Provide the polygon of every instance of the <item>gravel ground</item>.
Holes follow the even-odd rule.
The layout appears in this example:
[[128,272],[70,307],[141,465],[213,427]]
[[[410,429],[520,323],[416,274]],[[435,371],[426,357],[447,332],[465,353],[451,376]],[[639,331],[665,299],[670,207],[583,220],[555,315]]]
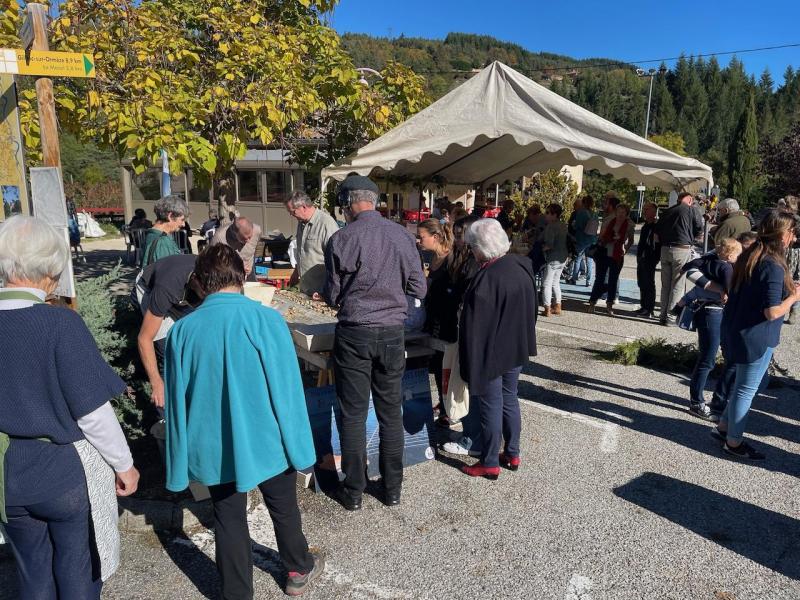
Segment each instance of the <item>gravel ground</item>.
[[[777,360],[791,369],[794,377],[756,399],[747,431],[769,458],[762,463],[744,464],[726,459],[708,432],[709,426],[686,413],[687,379],[683,376],[606,363],[598,355],[617,339],[652,335],[693,342],[692,334],[635,320],[572,312],[567,302],[568,313],[539,323],[540,356],[524,370],[520,387],[523,416],[523,466],[517,473],[503,472],[497,482],[469,479],[456,468],[475,459],[441,455],[439,460],[407,469],[402,505],[390,509],[368,496],[360,513],[347,513],[327,497],[303,489],[299,496],[309,543],[327,549],[328,568],[308,598],[523,598],[578,600],[656,599],[761,600],[794,600],[800,597],[800,418],[797,374],[798,326],[786,327]],[[213,535],[200,530],[188,539],[154,532],[123,537],[123,567],[105,586],[104,599],[217,598]],[[280,598],[284,575],[279,567],[271,524],[264,509],[250,516],[254,546],[256,598]],[[0,550],[0,600],[15,598],[12,558]],[[637,308],[622,304],[620,313]]]

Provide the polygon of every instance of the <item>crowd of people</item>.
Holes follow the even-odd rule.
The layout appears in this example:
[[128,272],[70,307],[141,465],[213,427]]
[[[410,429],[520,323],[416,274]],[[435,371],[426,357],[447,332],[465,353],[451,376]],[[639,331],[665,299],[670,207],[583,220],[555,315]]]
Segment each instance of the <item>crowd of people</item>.
[[[389,507],[402,502],[404,438],[402,389],[407,321],[414,307],[424,308],[423,330],[441,343],[428,364],[437,389],[437,424],[449,428],[460,420],[462,430],[439,448],[444,452],[477,457],[478,462],[460,467],[465,475],[493,480],[522,466],[519,376],[535,353],[540,298],[545,318],[562,314],[561,279],[590,287],[589,308],[604,299],[607,313],[613,315],[620,274],[636,231],[627,206],[608,194],[599,215],[590,196],[578,201],[567,223],[560,204],[531,208],[518,224],[508,202],[497,218],[486,218],[446,205],[411,231],[378,213],[379,189],[369,178],[353,175],[341,182],[336,201],[348,224],[343,228],[299,191],[284,204],[298,224],[296,281],[303,293],[338,310],[333,359],[343,477],[334,498],[348,511],[360,510],[366,486],[366,425],[371,397],[379,425],[380,498]],[[180,252],[168,235],[183,226],[189,209],[181,198],[167,197],[155,204],[156,222],[148,230],[144,264],[132,294],[144,317],[137,342],[156,406],[166,428],[166,488],[181,492],[192,480],[208,486],[213,507],[217,565],[224,598],[253,598],[252,559],[246,515],[247,491],[258,487],[274,524],[279,553],[288,573],[285,592],[302,595],[325,568],[325,553],[308,547],[297,504],[295,472],[313,466],[316,459],[299,366],[287,325],[277,312],[243,296],[244,282],[254,275],[254,249],[261,231],[244,217],[216,224],[210,244],[197,256]],[[85,325],[73,311],[44,304],[69,260],[69,249],[57,231],[37,218],[18,216],[0,226],[0,349],[12,366],[0,386],[0,518],[17,557],[22,597],[99,598],[102,584],[119,564],[115,498],[136,492],[139,476],[109,401],[126,387],[100,355]],[[726,453],[745,460],[765,457],[745,439],[747,415],[780,338],[781,325],[799,303],[796,202],[761,214],[755,231],[734,200],[720,202],[712,252],[695,258],[694,245],[705,226],[694,197],[684,193],[659,219],[656,205],[646,204],[636,255],[642,318],[656,314],[656,267],[661,269],[660,321],[668,325],[677,313],[697,331],[699,352],[690,387],[690,412],[715,423],[711,431]],[[726,364],[710,403],[703,392],[721,346]],[[513,235],[523,235],[531,246],[530,254],[510,253]],[[451,392],[457,378],[466,392],[466,400]]]

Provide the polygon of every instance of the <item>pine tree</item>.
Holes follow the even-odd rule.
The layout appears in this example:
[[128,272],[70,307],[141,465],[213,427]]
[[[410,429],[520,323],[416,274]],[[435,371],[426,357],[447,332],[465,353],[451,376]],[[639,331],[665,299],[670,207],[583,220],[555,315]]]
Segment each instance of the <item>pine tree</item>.
[[730,184],[729,194],[739,200],[741,206],[746,207],[755,195],[757,184],[759,157],[757,121],[755,103],[755,96],[751,93],[748,103],[740,118],[733,141],[730,147],[728,163],[729,180]]

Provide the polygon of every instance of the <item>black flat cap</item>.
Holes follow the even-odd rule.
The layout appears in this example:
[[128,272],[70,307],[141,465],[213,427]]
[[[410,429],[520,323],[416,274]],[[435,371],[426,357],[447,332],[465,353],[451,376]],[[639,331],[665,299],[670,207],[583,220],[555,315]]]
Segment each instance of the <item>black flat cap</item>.
[[362,190],[371,191],[377,194],[381,194],[377,185],[369,178],[365,176],[355,175],[350,175],[343,180],[339,186],[339,192]]

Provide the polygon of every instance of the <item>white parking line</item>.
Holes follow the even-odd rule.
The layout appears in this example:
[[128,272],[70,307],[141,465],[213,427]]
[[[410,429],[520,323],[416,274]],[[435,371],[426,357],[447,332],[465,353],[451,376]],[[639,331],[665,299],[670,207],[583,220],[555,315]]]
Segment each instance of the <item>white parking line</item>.
[[[267,508],[260,503],[247,517],[250,534],[254,545],[254,565],[263,570],[276,575],[282,571],[283,567],[278,557],[274,530]],[[430,598],[425,593],[413,592],[387,586],[361,581],[333,567],[329,555],[326,559],[326,567],[321,579],[349,588],[350,597],[380,600]],[[176,538],[173,543],[197,547],[214,561],[215,543],[213,530],[202,530],[192,535],[188,540]],[[263,549],[271,549],[275,552],[267,552]]]
[[[561,418],[573,420],[601,430],[602,434],[599,447],[602,453],[613,453],[617,452],[619,443],[619,425],[599,420],[577,413],[570,412],[546,405],[534,402],[525,402],[520,405],[533,408],[540,411],[552,414]],[[519,379],[533,380],[531,376],[521,375]]]
[[593,581],[589,578],[578,574],[574,574],[568,584],[565,600],[592,600],[592,596],[590,593],[594,586]]

